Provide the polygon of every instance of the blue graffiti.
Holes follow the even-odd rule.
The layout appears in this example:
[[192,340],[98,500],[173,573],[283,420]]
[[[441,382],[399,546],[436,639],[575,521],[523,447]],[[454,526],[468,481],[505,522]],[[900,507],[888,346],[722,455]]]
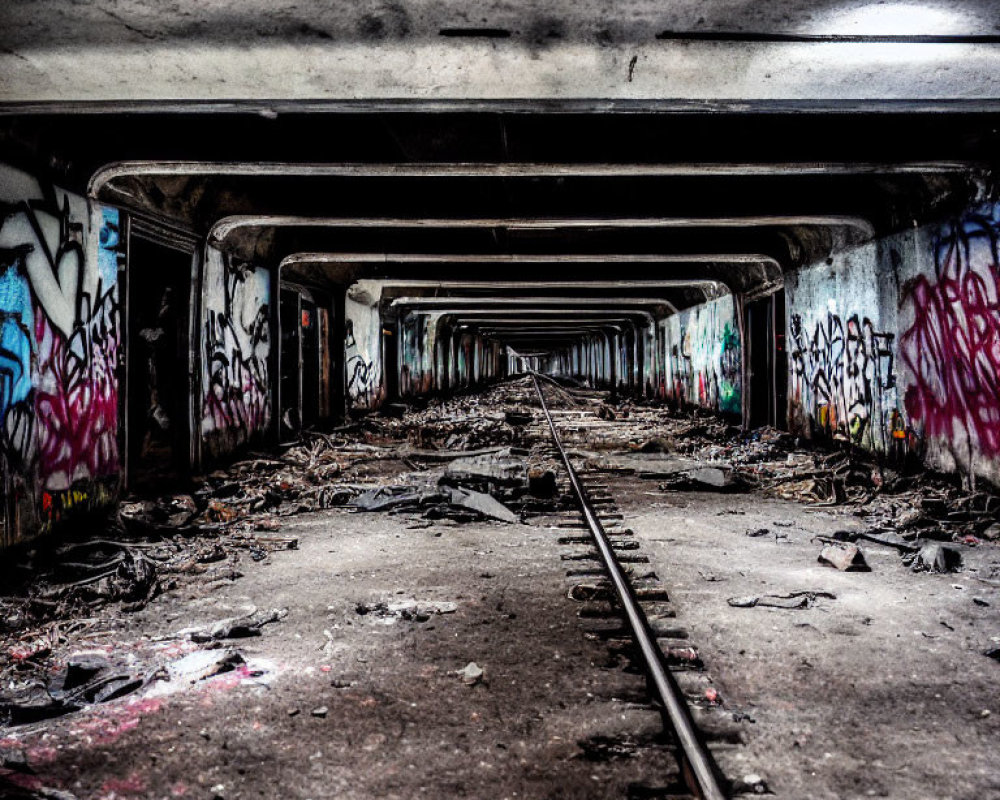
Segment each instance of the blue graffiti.
[[118,209],[106,207],[102,208],[103,222],[99,235],[100,247],[98,251],[98,264],[102,285],[105,288],[116,285],[118,276],[118,254],[120,250],[120,225]]
[[19,258],[12,263],[0,264],[0,345],[0,419],[4,418],[8,408],[25,400],[30,394],[32,387],[31,367],[33,343],[33,317],[30,290],[27,280],[19,268]]

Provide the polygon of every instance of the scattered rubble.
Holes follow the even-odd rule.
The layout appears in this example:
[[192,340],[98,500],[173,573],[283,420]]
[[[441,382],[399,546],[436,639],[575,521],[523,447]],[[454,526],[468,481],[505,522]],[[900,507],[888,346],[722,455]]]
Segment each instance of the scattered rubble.
[[818,558],[819,562],[833,567],[841,571],[872,571],[861,550],[857,545],[830,544],[823,548]]
[[799,591],[783,595],[775,594],[756,596],[732,597],[727,600],[728,605],[739,608],[768,607],[783,609],[800,609],[812,607],[818,598],[837,599],[834,594],[822,591]]
[[945,573],[962,571],[963,559],[961,554],[957,549],[939,544],[932,543],[924,545],[916,552],[904,557],[904,561],[916,572],[928,572]]
[[195,650],[175,660],[164,662],[137,659],[132,654],[114,657],[98,652],[83,652],[70,655],[61,664],[54,660],[44,669],[33,670],[27,678],[12,678],[3,682],[13,688],[0,695],[0,727],[12,728],[44,721],[76,712],[88,706],[106,703],[149,688],[154,694],[163,694],[245,666],[247,662],[236,649]]
[[359,615],[372,615],[392,623],[397,619],[403,619],[408,621],[425,622],[429,620],[432,615],[442,615],[454,613],[458,608],[458,604],[450,601],[418,601],[413,599],[391,602],[377,602],[373,604],[360,602],[355,605],[355,612]]
[[193,642],[202,643],[227,639],[252,637],[261,635],[261,629],[264,625],[282,620],[289,613],[287,608],[264,611],[254,611],[242,616],[220,621],[208,627],[186,628],[175,635],[179,638],[186,638]]
[[448,518],[460,521],[470,521],[482,519],[491,519],[514,524],[519,521],[516,515],[488,494],[445,485],[432,488],[423,488],[411,485],[397,485],[370,490],[351,501],[351,507],[364,511],[421,511],[426,519],[437,519]]
[[678,471],[674,477],[669,481],[660,485],[660,489],[666,491],[680,491],[685,490],[727,492],[749,491],[755,484],[745,476],[737,472],[729,464],[719,466],[702,466]]
[[[171,683],[192,684],[219,673],[247,668],[239,652],[222,646],[226,640],[261,635],[262,628],[283,618],[285,610],[265,610],[178,631],[174,636],[188,647],[207,646],[171,660],[151,657],[128,662],[81,647],[89,634],[108,629],[112,611],[132,612],[187,582],[235,581],[245,558],[257,561],[299,546],[298,538],[280,534],[287,517],[320,509],[413,514],[432,525],[436,520],[519,522],[531,513],[552,513],[571,502],[559,494],[558,465],[540,452],[538,403],[529,379],[502,382],[482,395],[430,401],[423,409],[395,404],[331,433],[307,432],[300,441],[273,454],[248,453],[243,460],[202,477],[188,491],[122,503],[107,529],[37,542],[4,565],[4,596],[0,598],[0,644],[6,657],[0,664],[0,724],[23,725]],[[1000,541],[1000,496],[961,487],[945,477],[891,467],[854,448],[825,450],[769,427],[746,433],[702,412],[675,412],[653,404],[623,401],[546,379],[546,394],[573,455],[591,466],[658,481],[661,491],[742,492],[754,490],[817,508],[848,507],[863,527],[825,541],[819,560],[845,572],[870,569],[859,544],[893,548],[914,571],[948,573],[963,569],[963,549]],[[455,603],[409,600],[357,604],[356,613],[388,621],[423,621],[456,611]],[[728,598],[729,606],[804,609],[836,596],[822,590]],[[471,661],[458,675],[470,686],[484,681],[483,669]],[[1000,583],[982,571],[975,579],[992,586]],[[769,527],[745,531],[751,537],[771,535]]]
[[461,678],[464,684],[468,686],[475,686],[484,680],[484,671],[479,665],[474,662],[470,662],[465,668],[456,672]]

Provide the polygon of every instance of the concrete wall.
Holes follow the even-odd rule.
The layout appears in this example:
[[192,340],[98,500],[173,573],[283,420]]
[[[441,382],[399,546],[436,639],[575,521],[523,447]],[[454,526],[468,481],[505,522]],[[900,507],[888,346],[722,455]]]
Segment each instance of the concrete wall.
[[1000,204],[972,207],[956,218],[910,231],[850,250],[790,276],[786,282],[789,368],[789,420],[793,430],[806,436],[830,436],[890,455],[915,454],[932,467],[1000,483],[1000,273],[997,265]]
[[792,430],[809,437],[825,437],[852,443],[870,450],[888,452],[892,439],[892,428],[900,424],[895,362],[896,308],[899,293],[895,274],[886,268],[889,251],[904,246],[905,236],[896,242],[885,240],[860,246],[793,274],[786,279],[787,343],[789,370],[789,423]]
[[378,307],[381,296],[381,287],[376,281],[358,281],[349,288],[345,304],[345,321],[346,331],[345,344],[346,382],[348,406],[354,409],[374,409],[385,399],[381,347],[382,325]]
[[1000,272],[998,252],[1000,229],[1000,203],[971,208],[959,218],[914,233],[912,246],[900,260],[902,283],[898,307],[899,328],[898,353],[900,392],[907,421],[926,462],[937,468],[983,477],[1000,486]]
[[681,405],[693,405],[725,413],[740,414],[742,407],[742,348],[734,296],[727,295],[665,318],[660,324],[663,329],[664,347],[662,352],[664,381],[661,391],[665,397]]
[[654,325],[634,327],[623,326],[619,329],[609,327],[606,332],[581,337],[578,343],[557,352],[550,358],[541,360],[536,366],[552,374],[568,376],[587,381],[593,385],[625,392],[639,393],[651,391],[655,358],[650,358],[651,348],[655,342]]
[[436,313],[417,313],[408,315],[399,323],[399,358],[400,368],[399,391],[402,398],[424,394],[442,388],[442,371],[437,359],[438,353],[437,341],[439,324],[441,315]]
[[201,379],[200,430],[203,458],[216,459],[261,436],[270,425],[272,414],[269,360],[271,353],[271,275],[269,270],[238,262],[210,246],[205,246],[202,279]]
[[0,440],[4,503],[0,546],[35,534],[71,514],[105,505],[116,497],[120,481],[119,426],[117,365],[121,343],[117,269],[121,258],[119,213],[0,164]]

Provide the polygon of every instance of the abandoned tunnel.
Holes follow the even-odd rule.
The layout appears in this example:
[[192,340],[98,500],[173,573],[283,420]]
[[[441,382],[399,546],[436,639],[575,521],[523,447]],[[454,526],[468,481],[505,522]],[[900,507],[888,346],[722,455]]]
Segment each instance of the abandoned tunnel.
[[1000,74],[997,2],[825,2],[561,4],[543,15],[532,4],[280,3],[10,2],[0,17],[0,796],[35,798],[302,797],[716,798],[770,792],[788,798],[999,798],[1000,540]]

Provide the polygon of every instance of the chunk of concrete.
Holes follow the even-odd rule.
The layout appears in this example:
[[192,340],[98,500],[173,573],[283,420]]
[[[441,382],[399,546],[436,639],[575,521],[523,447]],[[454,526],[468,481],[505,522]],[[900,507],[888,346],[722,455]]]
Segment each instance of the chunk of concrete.
[[518,523],[518,517],[511,511],[490,495],[455,487],[441,487],[442,492],[446,494],[450,505],[474,511],[485,517],[508,523]]
[[465,684],[469,686],[474,686],[482,681],[484,676],[484,671],[479,665],[474,662],[470,662],[464,669],[457,671]]
[[860,548],[852,544],[844,545],[829,545],[823,548],[817,561],[831,566],[841,571],[871,571]]
[[508,448],[499,452],[455,459],[447,467],[441,482],[451,485],[470,483],[477,485],[489,483],[501,486],[521,486],[527,481],[527,466],[524,459]]

